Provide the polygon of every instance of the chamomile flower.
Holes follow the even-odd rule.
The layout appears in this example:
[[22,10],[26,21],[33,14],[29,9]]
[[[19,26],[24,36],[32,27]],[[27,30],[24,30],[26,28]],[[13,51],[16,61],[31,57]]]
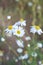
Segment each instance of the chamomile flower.
[[41,8],[40,4],[39,6],[38,4],[37,9],[40,10]]
[[6,33],[11,35],[11,37],[14,31],[14,29],[12,25],[10,25],[10,27],[9,25],[7,29],[5,29],[5,31]]
[[16,40],[17,45],[22,48],[24,48],[24,45],[22,40]]
[[32,6],[34,4],[32,2],[28,2],[28,6]]
[[11,18],[10,14],[8,17],[7,15],[7,19],[10,20]]
[[36,26],[31,26],[30,32],[34,33],[32,34],[38,33],[40,36],[43,32],[42,29],[38,26],[34,25]]
[[27,47],[30,47],[30,44],[28,44]]
[[3,56],[3,51],[0,50],[0,56]]
[[37,53],[35,52],[33,52],[32,55],[33,57],[37,57]]
[[19,28],[15,29],[14,35],[16,35],[18,37],[23,37],[23,36],[25,33],[24,29],[21,27],[17,27]]
[[2,37],[1,40],[3,43],[5,40],[5,38]]
[[24,54],[24,55],[19,56],[19,60],[23,60],[28,59],[29,55],[28,57],[28,54]]
[[26,52],[23,57],[24,59],[28,59],[29,56]]
[[43,65],[42,61],[37,62],[40,64],[38,65]]
[[16,25],[21,26],[19,25],[23,26],[26,26],[26,20],[25,20],[21,18],[20,21],[16,22]]
[[23,51],[23,49],[22,48],[18,48],[17,51],[18,53],[22,53]]
[[37,43],[37,47],[42,48],[43,44],[42,46],[42,43]]

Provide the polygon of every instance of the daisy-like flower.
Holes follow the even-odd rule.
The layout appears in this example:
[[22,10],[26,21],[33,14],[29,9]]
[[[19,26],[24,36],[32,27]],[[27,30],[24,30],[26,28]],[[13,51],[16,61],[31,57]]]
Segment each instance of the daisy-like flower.
[[36,26],[31,26],[30,32],[34,33],[32,34],[38,33],[40,36],[43,32],[42,29],[38,26],[34,25]]
[[30,47],[30,44],[28,44],[27,47]]
[[28,6],[32,6],[34,4],[32,2],[28,2]]
[[9,25],[7,29],[5,29],[5,31],[8,35],[12,36],[13,32],[14,34],[14,29],[12,25],[10,25],[10,27]]
[[22,40],[16,40],[17,45],[22,48],[24,48],[24,45]]
[[39,6],[38,4],[37,9],[40,10],[41,8],[40,4]]
[[37,47],[42,48],[43,44],[42,46],[42,43],[37,43]]
[[16,22],[16,25],[21,26],[19,25],[23,26],[26,26],[26,20],[25,20],[21,18],[20,21]]
[[15,62],[18,62],[18,59],[15,59]]
[[23,37],[23,36],[25,33],[24,29],[21,27],[17,27],[19,28],[15,29],[14,35],[18,36],[19,37]]
[[32,55],[33,57],[37,57],[37,53],[35,52],[33,52]]
[[37,62],[40,64],[38,65],[43,65],[43,62],[41,61]]
[[18,48],[17,51],[18,53],[22,53],[23,51],[23,49],[22,48]]
[[28,59],[29,56],[26,52],[23,57],[24,59]]
[[0,56],[3,56],[3,51],[0,50]]
[[11,18],[11,16],[7,16],[7,19],[10,20]]
[[25,55],[19,56],[19,60],[29,59],[27,58],[29,57],[28,54],[23,54]]

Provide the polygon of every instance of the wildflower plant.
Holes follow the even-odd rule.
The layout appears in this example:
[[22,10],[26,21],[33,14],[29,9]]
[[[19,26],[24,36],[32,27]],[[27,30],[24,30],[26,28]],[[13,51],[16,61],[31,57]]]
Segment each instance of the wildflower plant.
[[[40,23],[37,23],[37,19],[36,15],[37,17],[36,13],[40,14],[38,15],[38,19],[39,17],[41,22],[42,20],[41,19],[41,14],[42,16],[41,11],[41,6],[39,6],[37,7],[38,3],[39,5],[39,0],[32,0],[30,3],[28,0],[24,1],[26,0],[21,1],[23,0],[18,1],[20,0],[18,0],[14,1],[20,5],[16,6],[18,5],[15,6],[19,9],[14,8],[17,10],[16,14],[19,10],[19,14],[20,18],[19,17],[18,21],[16,21],[13,23],[14,22],[8,24],[8,21],[9,22],[11,22],[13,18],[14,12],[13,15],[10,15],[6,14],[9,16],[6,16],[7,21],[8,20],[7,23],[8,25],[7,26],[5,22],[3,21],[5,21],[3,18],[2,22],[3,24],[4,25],[0,26],[0,64],[2,65],[2,63],[6,64],[7,65],[16,65],[16,63],[19,65],[43,65],[43,40],[42,38],[40,42],[39,35],[41,37],[42,34],[43,36],[43,31],[41,25],[43,25],[39,22]],[[28,22],[26,18],[25,17],[27,16],[25,16],[27,13],[28,12],[23,9],[25,9],[25,5],[29,5],[27,6],[31,9],[30,10],[32,9],[32,13],[31,14],[33,15],[32,20],[31,24],[30,22],[29,25],[28,24]],[[26,26],[27,28],[27,24],[28,26],[28,30],[27,30]],[[26,13],[25,15],[23,14]],[[37,12],[36,11],[37,8]]]

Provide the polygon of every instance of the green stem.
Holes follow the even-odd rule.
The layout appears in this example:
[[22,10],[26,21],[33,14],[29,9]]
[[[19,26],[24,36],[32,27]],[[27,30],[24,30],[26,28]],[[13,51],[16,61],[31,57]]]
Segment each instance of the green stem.
[[36,19],[36,10],[37,0],[33,0],[33,5],[32,9],[33,13],[33,20],[32,25],[35,25]]

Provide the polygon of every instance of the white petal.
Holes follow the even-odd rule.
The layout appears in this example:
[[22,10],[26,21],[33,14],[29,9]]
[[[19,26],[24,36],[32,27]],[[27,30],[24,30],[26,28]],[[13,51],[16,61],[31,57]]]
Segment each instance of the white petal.
[[23,49],[22,48],[18,48],[17,51],[18,53],[22,53],[23,51]]
[[23,41],[17,40],[16,41],[17,45],[20,47],[24,48],[24,46]]

